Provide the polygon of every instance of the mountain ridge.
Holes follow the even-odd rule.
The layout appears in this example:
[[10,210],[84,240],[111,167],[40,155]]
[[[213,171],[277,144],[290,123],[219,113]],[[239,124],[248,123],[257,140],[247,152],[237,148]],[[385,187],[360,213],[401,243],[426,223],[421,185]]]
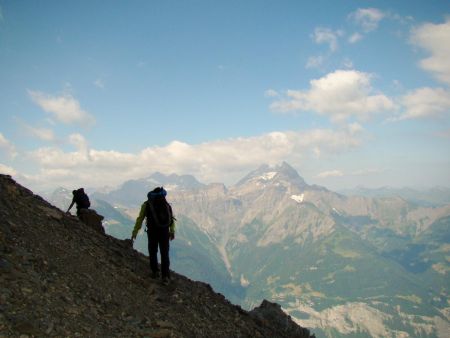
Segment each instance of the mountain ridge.
[[97,232],[74,217],[66,214],[29,190],[19,185],[8,176],[0,175],[0,289],[0,336],[99,336],[170,337],[203,336],[232,337],[310,337],[309,331],[298,326],[275,304],[266,301],[258,308],[248,312],[226,300],[223,295],[215,293],[208,284],[193,281],[174,272],[172,282],[168,288],[149,278],[148,261],[146,257],[129,247],[126,242]]

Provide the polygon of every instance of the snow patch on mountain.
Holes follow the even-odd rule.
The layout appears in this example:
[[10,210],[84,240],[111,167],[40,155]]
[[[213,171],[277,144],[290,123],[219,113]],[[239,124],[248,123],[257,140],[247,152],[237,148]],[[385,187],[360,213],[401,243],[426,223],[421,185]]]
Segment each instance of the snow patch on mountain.
[[342,215],[342,213],[338,211],[334,206],[332,209],[333,212],[340,216]]
[[178,189],[180,187],[176,184],[169,184],[165,186],[164,185],[164,189],[168,191],[174,191]]
[[255,180],[259,180],[268,181],[273,179],[277,174],[278,173],[274,171],[272,172],[268,172],[261,175],[257,177],[255,177]]
[[300,194],[302,195],[291,195],[291,197],[290,198],[299,203],[302,203],[304,200],[304,193]]

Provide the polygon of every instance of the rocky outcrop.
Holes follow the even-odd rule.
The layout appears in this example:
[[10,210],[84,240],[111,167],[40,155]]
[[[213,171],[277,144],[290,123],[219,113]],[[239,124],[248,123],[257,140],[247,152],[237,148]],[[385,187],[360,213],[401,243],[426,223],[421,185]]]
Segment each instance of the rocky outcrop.
[[250,315],[263,325],[268,324],[278,332],[284,334],[301,337],[309,337],[309,330],[306,329],[299,326],[293,321],[291,317],[287,315],[281,308],[279,304],[264,300],[259,307],[255,308],[251,311],[250,310]]
[[147,257],[130,248],[130,243],[105,235],[86,225],[77,218],[66,214],[30,191],[14,182],[9,176],[0,175],[0,337],[140,337],[310,337],[309,331],[298,327],[278,308],[272,311],[277,305],[262,305],[262,314],[257,310],[251,314],[230,303],[220,294],[215,293],[208,284],[192,281],[181,275],[172,272],[172,282],[166,287],[158,281],[150,278]]
[[80,209],[80,213],[79,217],[81,221],[83,221],[86,225],[103,234],[105,234],[105,231],[102,225],[102,221],[104,218],[103,216],[98,214],[95,210],[91,209]]

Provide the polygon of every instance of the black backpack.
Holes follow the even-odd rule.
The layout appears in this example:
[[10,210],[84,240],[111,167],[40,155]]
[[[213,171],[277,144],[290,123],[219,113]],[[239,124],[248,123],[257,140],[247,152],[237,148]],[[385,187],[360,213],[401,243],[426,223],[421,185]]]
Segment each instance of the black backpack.
[[150,222],[154,224],[159,227],[167,227],[171,225],[173,221],[173,216],[172,209],[165,199],[149,199],[147,202],[147,207],[146,214],[148,220],[150,217]]
[[85,193],[83,188],[79,188],[81,189],[76,190],[75,201],[77,205],[77,208],[80,209],[82,208],[87,209],[90,207],[90,203],[88,195]]

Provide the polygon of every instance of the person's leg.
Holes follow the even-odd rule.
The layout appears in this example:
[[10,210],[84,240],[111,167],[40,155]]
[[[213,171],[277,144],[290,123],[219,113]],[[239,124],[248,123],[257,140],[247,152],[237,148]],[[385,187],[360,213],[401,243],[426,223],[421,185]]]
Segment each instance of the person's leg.
[[158,260],[157,256],[158,250],[158,235],[156,231],[152,228],[151,227],[147,229],[148,243],[148,249],[150,265],[150,268],[155,277],[158,273],[159,272],[158,265]]
[[167,227],[163,227],[165,228],[160,228],[158,239],[159,239],[159,246],[161,258],[161,269],[162,277],[165,278],[170,278],[170,269],[169,271],[170,265],[169,250],[170,246],[169,241],[169,228]]

